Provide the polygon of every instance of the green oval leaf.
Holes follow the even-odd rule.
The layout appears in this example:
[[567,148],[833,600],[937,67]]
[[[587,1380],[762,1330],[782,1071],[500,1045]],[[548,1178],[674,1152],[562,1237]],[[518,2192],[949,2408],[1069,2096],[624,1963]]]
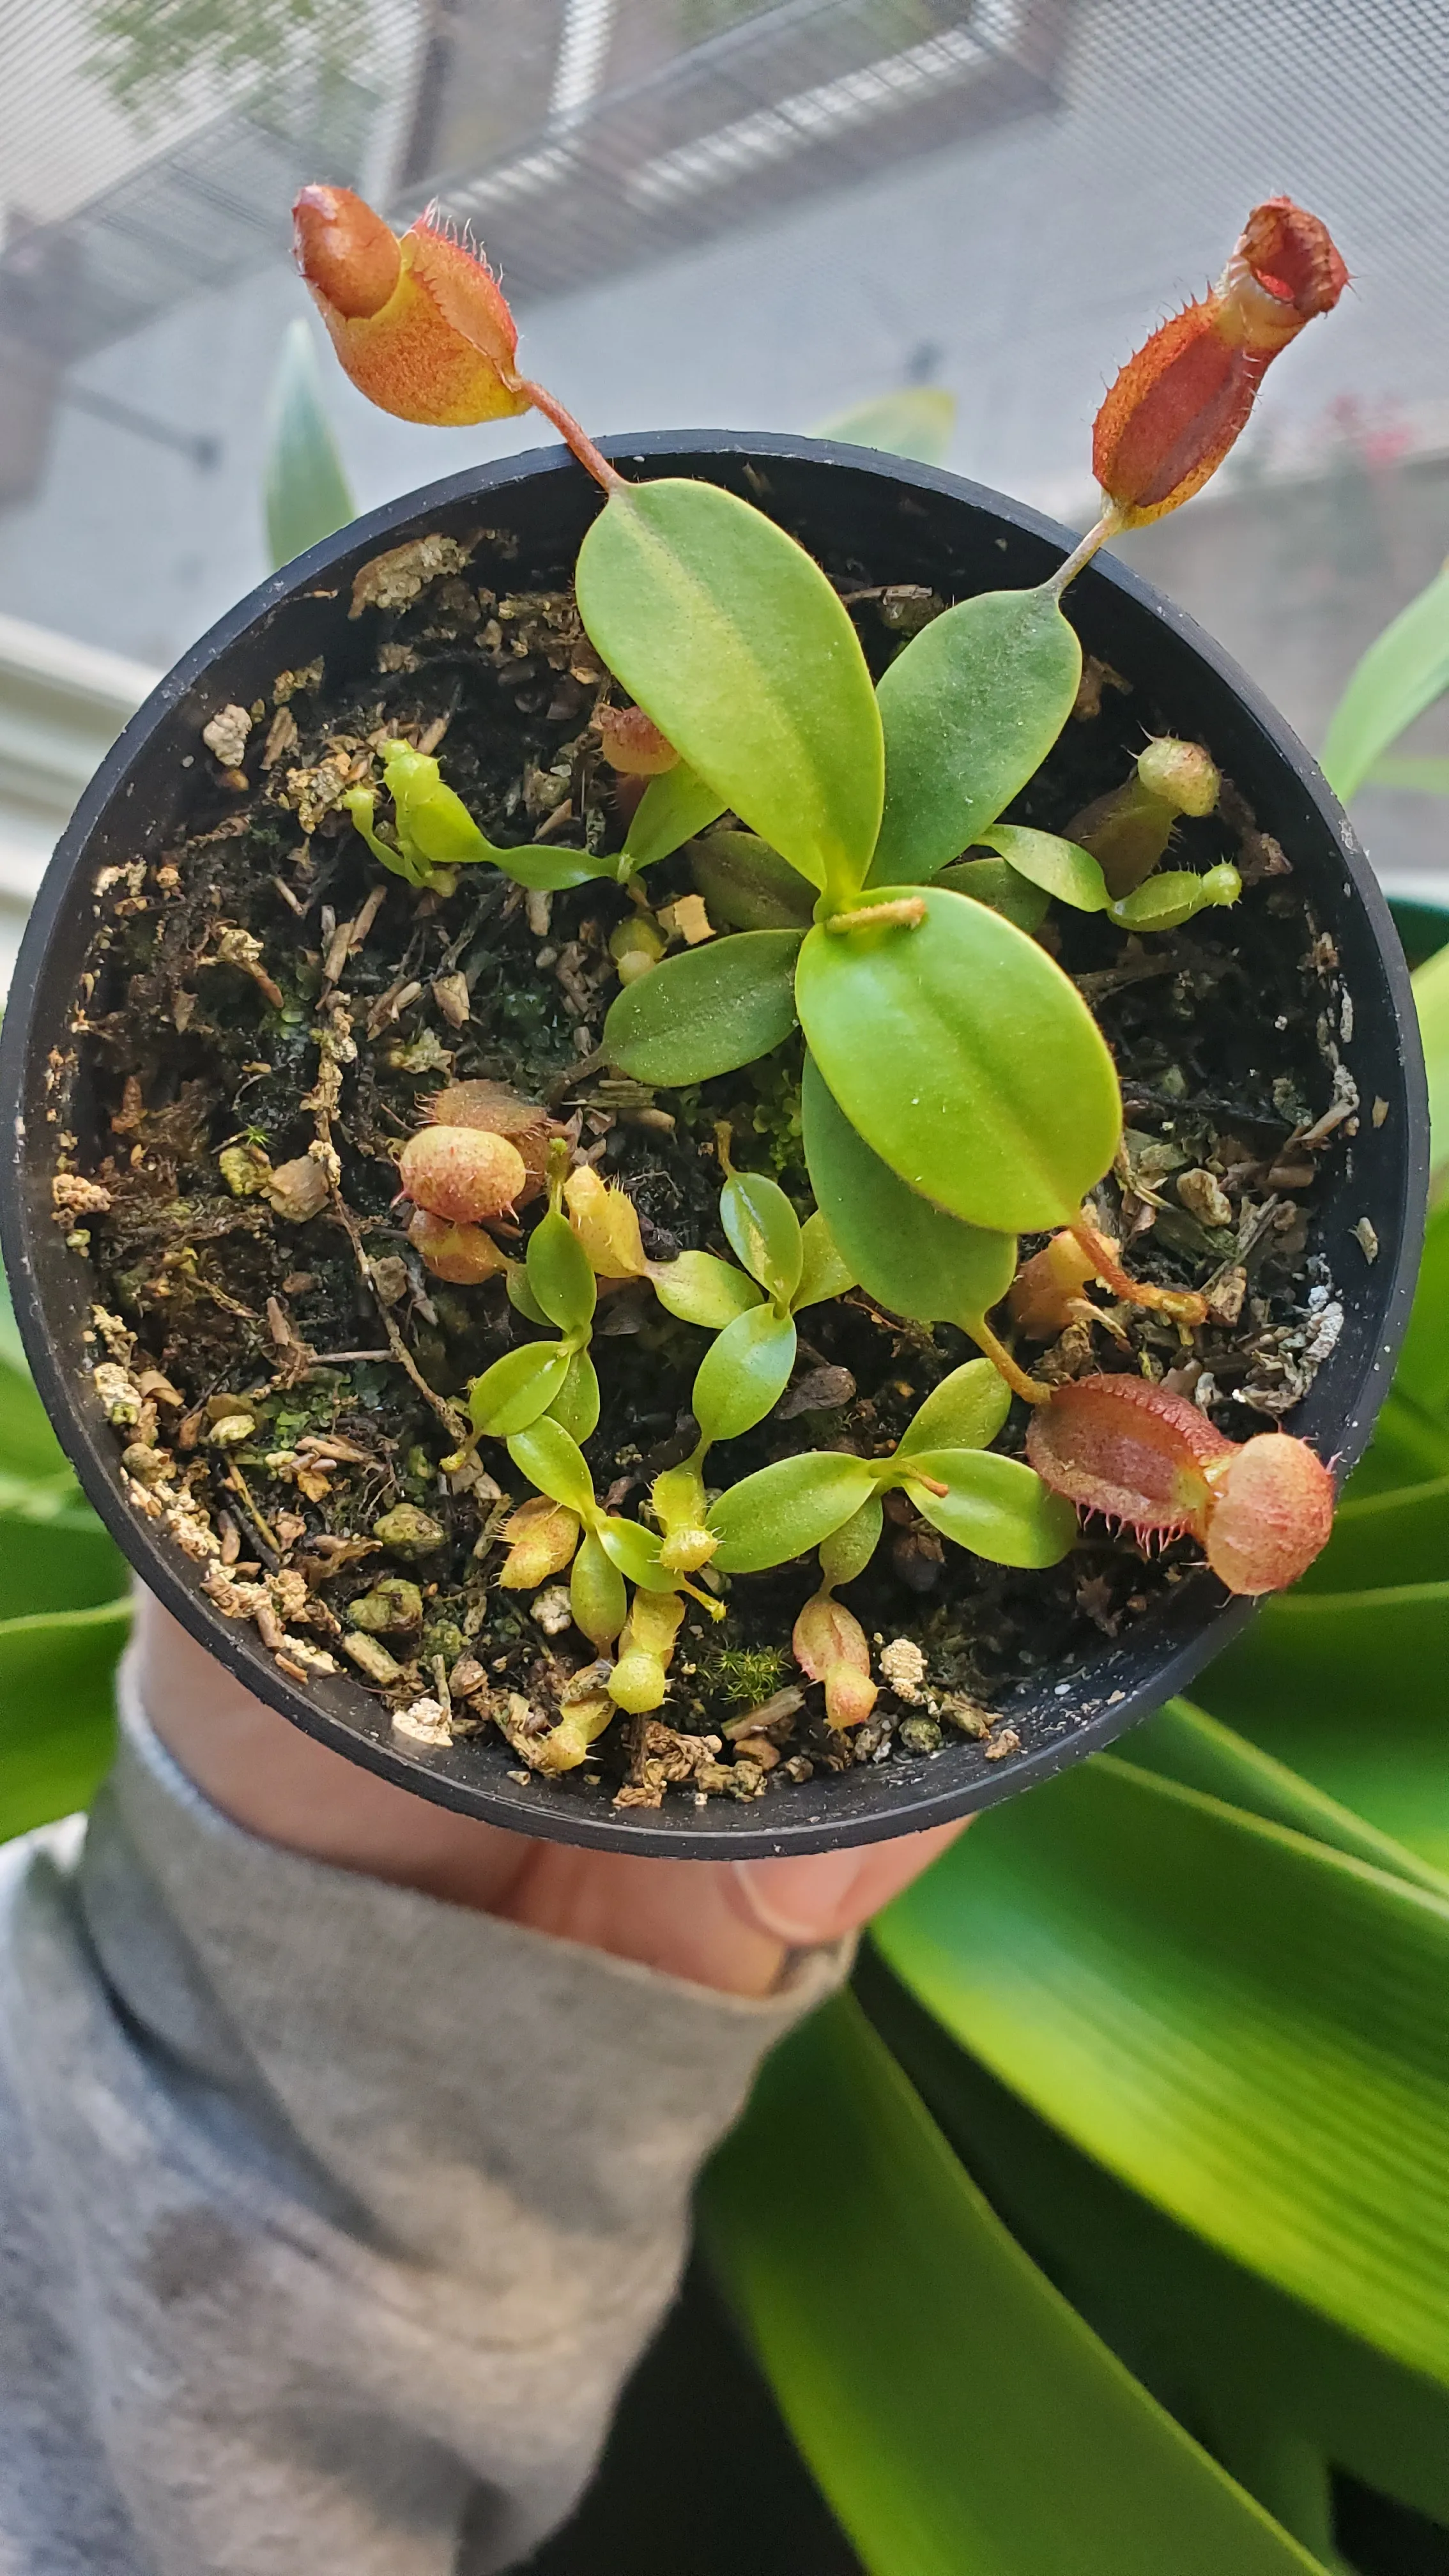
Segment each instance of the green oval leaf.
[[480,1434],[505,1439],[522,1432],[538,1420],[562,1389],[569,1365],[569,1354],[556,1344],[529,1344],[507,1353],[471,1384],[468,1401],[471,1420]]
[[[943,1449],[912,1454],[901,1462],[903,1483],[912,1503],[939,1531],[976,1555],[1012,1567],[1041,1568],[1056,1564],[1069,1552],[1078,1531],[1075,1511],[1022,1462],[979,1450]],[[949,1488],[943,1496],[931,1491],[921,1480],[926,1477]]]
[[659,1302],[678,1319],[716,1332],[763,1302],[763,1292],[749,1276],[705,1251],[687,1251],[674,1260],[651,1267],[650,1276]]
[[616,1640],[624,1626],[629,1608],[623,1578],[598,1537],[589,1531],[575,1554],[570,1575],[570,1606],[575,1625],[596,1647],[605,1648]]
[[1005,1423],[1011,1402],[1010,1389],[989,1360],[982,1358],[960,1365],[936,1386],[920,1406],[894,1452],[898,1460],[932,1449],[972,1450],[988,1448]]
[[524,845],[512,848],[499,848],[489,852],[495,864],[513,881],[530,890],[565,891],[614,874],[612,863],[600,867],[584,853],[542,846]]
[[842,1296],[859,1283],[836,1243],[824,1215],[817,1209],[806,1221],[801,1230],[802,1252],[801,1275],[792,1299],[792,1311],[798,1313],[811,1305]]
[[529,1286],[526,1268],[523,1261],[510,1262],[505,1278],[506,1292],[510,1302],[528,1321],[540,1328],[546,1327],[549,1319],[538,1304]]
[[551,1210],[539,1221],[528,1242],[525,1267],[530,1294],[548,1319],[566,1334],[586,1332],[594,1314],[598,1289],[593,1269],[579,1239],[561,1212]]
[[618,870],[620,881],[669,855],[717,819],[724,809],[722,799],[682,760],[674,768],[651,779],[631,820]]
[[1234,901],[1242,886],[1236,870],[1226,866],[1199,875],[1191,871],[1171,871],[1155,874],[1108,908],[1113,922],[1136,932],[1163,932],[1182,926],[1202,910],[1223,901]]
[[596,1510],[592,1478],[578,1444],[560,1422],[544,1417],[508,1440],[509,1457],[540,1491],[586,1520],[591,1520]]
[[720,1197],[721,1222],[728,1240],[747,1271],[781,1304],[789,1304],[800,1282],[803,1262],[802,1229],[788,1198],[780,1186],[764,1174],[737,1171],[726,1178]]
[[886,745],[886,792],[880,834],[870,872],[870,883],[924,883],[976,841],[1036,772],[1069,715],[1081,677],[1080,643],[1051,592],[1035,589],[982,594],[937,617],[907,644],[883,676],[877,692]]
[[646,1590],[665,1591],[677,1589],[679,1577],[661,1568],[659,1561],[661,1542],[658,1535],[627,1519],[611,1516],[598,1521],[599,1541],[614,1564],[636,1585]]
[[764,1418],[783,1394],[794,1364],[797,1340],[793,1318],[779,1315],[770,1304],[762,1304],[728,1325],[717,1337],[696,1375],[690,1403],[705,1445],[741,1436]]
[[739,929],[808,928],[814,913],[815,891],[811,884],[757,836],[740,831],[720,831],[696,842],[689,855],[695,886],[704,899],[712,922]]
[[812,1186],[846,1258],[866,1293],[889,1311],[924,1322],[978,1323],[1008,1291],[1016,1269],[1016,1236],[965,1225],[914,1192],[875,1154],[840,1111],[812,1057],[806,1056],[802,1094],[804,1146]]
[[709,1511],[707,1525],[721,1540],[713,1564],[722,1572],[745,1574],[783,1563],[815,1547],[859,1513],[871,1498],[875,1478],[868,1462],[842,1454],[808,1452],[765,1467],[721,1495]]
[[579,1443],[589,1439],[597,1428],[601,1409],[601,1393],[596,1369],[588,1350],[572,1354],[562,1388],[548,1409],[547,1418],[557,1421]]
[[577,601],[586,630],[607,663],[693,769],[743,821],[818,886],[856,887],[862,882],[877,837],[883,789],[881,725],[866,663],[847,612],[821,570],[785,532],[734,495],[700,482],[666,478],[615,491],[583,540],[576,571]]
[[1068,839],[1027,827],[997,823],[980,834],[983,844],[996,852],[1021,877],[1046,894],[1084,912],[1100,911],[1108,905],[1109,893],[1100,863],[1090,852]]
[[943,872],[938,880],[941,885],[991,907],[1028,934],[1036,932],[1049,910],[1049,897],[1023,877],[1003,859],[991,858],[957,862]]
[[619,994],[605,1019],[604,1044],[610,1062],[641,1081],[677,1088],[729,1072],[774,1050],[796,1023],[793,975],[801,938],[797,931],[740,932],[667,960]]
[[1449,688],[1449,568],[1448,564],[1373,641],[1356,666],[1331,718],[1320,762],[1336,794],[1347,802],[1357,793],[1380,757],[1416,717]]
[[1121,1130],[1120,1094],[1110,1053],[1081,995],[1040,946],[995,912],[943,889],[923,889],[927,918],[915,929],[897,925],[848,933],[813,927],[802,947],[796,978],[797,1002],[812,1052],[841,1110],[881,1158],[913,1188],[968,1223],[1012,1233],[1074,1223],[1084,1194],[1112,1163]]
[[857,1579],[871,1561],[883,1532],[884,1512],[880,1494],[872,1494],[849,1519],[819,1545],[819,1559],[823,1581],[836,1588]]

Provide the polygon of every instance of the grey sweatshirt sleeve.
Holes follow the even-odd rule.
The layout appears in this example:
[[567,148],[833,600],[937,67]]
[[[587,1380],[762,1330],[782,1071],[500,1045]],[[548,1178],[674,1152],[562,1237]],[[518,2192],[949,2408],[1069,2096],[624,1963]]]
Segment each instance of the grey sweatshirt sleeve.
[[767,2003],[742,2001],[278,1850],[224,1820],[170,1761],[123,1688],[124,1748],[86,1830],[74,1819],[0,1855],[0,2576],[485,2576],[525,2555],[567,2512],[594,2461],[617,2390],[673,2293],[698,2164],[738,2111],[764,2049],[840,1980],[841,1953],[811,1955]]

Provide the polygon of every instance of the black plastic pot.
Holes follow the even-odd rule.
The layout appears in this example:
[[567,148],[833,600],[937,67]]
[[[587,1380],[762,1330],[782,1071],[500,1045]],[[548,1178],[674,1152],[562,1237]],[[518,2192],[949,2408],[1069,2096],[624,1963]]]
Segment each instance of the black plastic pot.
[[[1065,1680],[1050,1672],[1010,1700],[1021,1752],[989,1765],[975,1743],[771,1789],[764,1800],[616,1812],[599,1791],[512,1778],[517,1759],[498,1738],[427,1750],[394,1735],[385,1709],[347,1676],[293,1687],[248,1627],[222,1619],[198,1588],[198,1569],[126,1503],[116,1475],[117,1445],[92,1392],[81,1338],[92,1281],[52,1220],[50,1185],[59,1130],[47,1091],[48,1056],[67,1030],[96,917],[98,870],[166,846],[183,824],[189,773],[180,765],[217,709],[257,698],[277,671],[325,654],[332,679],[371,651],[365,628],[348,620],[349,583],[360,563],[418,533],[506,529],[519,543],[508,577],[518,589],[565,579],[600,495],[561,448],[474,469],[374,512],[264,584],[187,655],[136,716],[89,786],[49,868],[21,953],[0,1052],[5,1144],[3,1245],[20,1328],[45,1403],[89,1497],[144,1580],[223,1663],[287,1718],[350,1758],[447,1805],[530,1833],[675,1857],[718,1858],[822,1848],[914,1831],[997,1801],[1107,1743],[1178,1690],[1241,1629],[1251,1605],[1228,1601],[1206,1572],[1183,1581],[1130,1631]],[[1417,1272],[1426,1184],[1428,1115],[1416,1019],[1399,939],[1354,833],[1304,749],[1244,676],[1177,608],[1102,556],[1067,595],[1083,644],[1135,684],[1123,738],[1140,744],[1143,725],[1203,739],[1291,858],[1296,880],[1335,942],[1355,1011],[1346,1058],[1364,1102],[1386,1101],[1387,1117],[1334,1162],[1317,1219],[1336,1280],[1347,1285],[1345,1330],[1291,1424],[1347,1472],[1363,1451],[1394,1366]],[[762,504],[834,570],[855,561],[873,582],[922,583],[956,595],[1041,581],[1074,541],[1039,515],[944,473],[818,441],[699,433],[612,441],[609,451],[627,474],[699,474]],[[83,1082],[67,1113],[86,1157],[93,1106]],[[1350,1231],[1366,1216],[1381,1248],[1371,1267]]]

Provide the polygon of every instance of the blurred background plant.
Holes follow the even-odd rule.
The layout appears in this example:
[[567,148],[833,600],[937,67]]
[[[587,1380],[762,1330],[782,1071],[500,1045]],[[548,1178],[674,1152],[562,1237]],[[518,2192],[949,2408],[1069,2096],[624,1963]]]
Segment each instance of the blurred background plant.
[[274,97],[299,76],[325,82],[347,76],[366,45],[370,15],[362,0],[99,0],[90,15],[91,48],[81,69],[124,111],[146,128],[183,104],[189,88],[202,76],[222,89],[241,85],[250,96]]

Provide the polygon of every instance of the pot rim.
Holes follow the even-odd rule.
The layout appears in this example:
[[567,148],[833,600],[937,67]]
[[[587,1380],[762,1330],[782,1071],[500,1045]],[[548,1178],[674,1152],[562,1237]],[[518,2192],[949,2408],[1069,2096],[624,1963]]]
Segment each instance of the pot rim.
[[[152,737],[229,649],[350,558],[404,542],[411,528],[453,506],[550,475],[584,476],[567,449],[554,443],[509,454],[397,497],[350,523],[265,580],[215,623],[161,680],[101,762],[58,842],[25,930],[0,1036],[3,1160],[0,1164],[0,1240],[21,1339],[44,1405],[88,1499],[136,1571],[192,1636],[261,1699],[315,1739],[396,1784],[458,1811],[541,1838],[674,1859],[746,1859],[847,1847],[927,1829],[995,1804],[1106,1745],[1179,1691],[1244,1629],[1258,1605],[1244,1598],[1211,1603],[1212,1577],[1194,1572],[1176,1597],[1204,1600],[1195,1630],[1156,1664],[1151,1677],[1063,1734],[968,1780],[933,1786],[931,1757],[825,1783],[819,1814],[791,1818],[777,1789],[756,1805],[715,1797],[699,1812],[667,1798],[663,1811],[588,1804],[535,1776],[464,1781],[439,1768],[427,1749],[374,1740],[280,1672],[248,1624],[226,1620],[199,1589],[195,1568],[133,1509],[118,1483],[110,1427],[89,1420],[78,1399],[79,1365],[48,1322],[32,1249],[41,1228],[27,1193],[26,1078],[33,1051],[54,1033],[36,1029],[40,969],[84,867],[91,837]],[[1259,688],[1188,614],[1115,558],[1099,554],[1074,585],[1088,599],[1106,588],[1167,628],[1234,697],[1336,835],[1338,854],[1372,936],[1397,1020],[1405,1106],[1403,1217],[1386,1286],[1375,1286],[1381,1326],[1372,1356],[1362,1368],[1333,1466],[1339,1483],[1362,1454],[1393,1372],[1417,1281],[1429,1171],[1427,1087],[1410,976],[1385,898],[1357,835],[1310,754]],[[714,459],[771,460],[836,468],[965,504],[1066,555],[1076,535],[1033,508],[948,471],[833,441],[777,433],[679,430],[600,439],[602,453],[622,468],[663,463],[685,473]],[[874,1806],[847,1814],[847,1783],[868,1777],[880,1790]]]

